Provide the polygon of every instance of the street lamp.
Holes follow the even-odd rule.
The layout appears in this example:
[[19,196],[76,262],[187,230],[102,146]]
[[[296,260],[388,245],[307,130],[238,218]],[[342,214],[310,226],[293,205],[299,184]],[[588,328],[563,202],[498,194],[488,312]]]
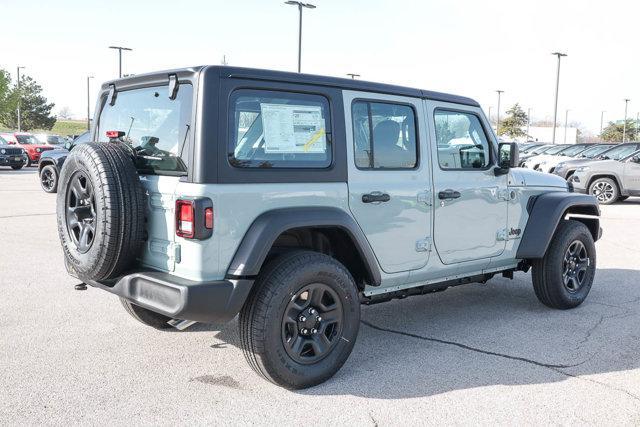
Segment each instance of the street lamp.
[[119,53],[119,78],[122,78],[122,51],[132,51],[132,49],[130,48],[118,46],[109,46],[110,49],[117,49]]
[[17,66],[17,89],[18,95],[17,116],[17,122],[18,132],[21,132],[21,98],[20,77],[20,69],[24,69],[26,67],[24,66]]
[[566,144],[567,140],[567,134],[568,118],[568,114],[570,110],[568,108],[565,113],[565,119],[564,136],[564,144]]
[[630,99],[624,99],[625,103],[625,110],[624,117],[623,132],[622,143],[626,142],[625,141],[626,135],[626,129],[627,117],[628,101],[629,103]]
[[87,77],[87,130],[90,130],[91,119],[90,114],[90,79],[94,78],[95,77],[90,75],[88,76]]
[[602,112],[601,110],[601,114],[600,129],[600,137],[602,137],[603,127],[603,122],[604,114],[606,111],[607,110],[603,110]]
[[551,53],[557,56],[558,60],[557,65],[557,73],[555,93],[554,112],[554,116],[552,136],[552,143],[555,144],[556,129],[557,121],[557,113],[558,99],[559,87],[560,71],[560,67],[561,57],[565,57],[568,55],[563,53],[557,52]]
[[353,79],[357,78],[355,77],[360,77],[360,74],[350,73],[345,74],[349,76]]
[[301,53],[302,31],[302,12],[303,8],[315,9],[317,7],[314,5],[309,3],[305,3],[298,1],[288,0],[290,1],[285,1],[285,4],[297,6],[299,11],[299,17],[298,52],[298,72],[301,73]]
[[497,120],[496,129],[496,133],[497,135],[499,131],[500,117],[500,110],[501,94],[505,91],[501,90],[496,90],[498,96],[497,107]]

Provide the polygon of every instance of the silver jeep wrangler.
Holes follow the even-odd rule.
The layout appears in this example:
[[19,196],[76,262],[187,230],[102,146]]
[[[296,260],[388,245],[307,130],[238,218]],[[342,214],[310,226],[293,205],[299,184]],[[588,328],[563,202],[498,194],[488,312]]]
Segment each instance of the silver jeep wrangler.
[[435,92],[355,80],[233,67],[205,66],[135,76],[103,84],[97,103],[93,141],[73,149],[61,170],[57,200],[58,227],[68,272],[86,284],[118,295],[127,311],[138,320],[157,329],[186,326],[190,322],[226,322],[239,314],[241,345],[251,367],[266,379],[290,389],[317,385],[334,375],[348,358],[358,334],[361,305],[433,292],[467,283],[484,282],[499,274],[512,279],[514,272],[532,269],[533,289],[543,305],[564,310],[582,304],[591,288],[596,266],[595,242],[601,233],[597,200],[592,196],[574,193],[562,178],[518,168],[518,146],[498,143],[480,106],[472,99]]

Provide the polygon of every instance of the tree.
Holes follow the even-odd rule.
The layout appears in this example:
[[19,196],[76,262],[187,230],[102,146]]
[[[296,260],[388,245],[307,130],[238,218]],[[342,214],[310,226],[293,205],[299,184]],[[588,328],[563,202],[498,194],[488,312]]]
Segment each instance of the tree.
[[[610,142],[622,142],[623,138],[624,126],[624,121],[617,122],[610,122],[603,130],[600,136],[603,141]],[[631,119],[627,119],[626,128],[626,132],[625,141],[633,141],[637,140],[638,135],[638,131],[635,120]]]
[[517,102],[516,104],[506,111],[507,117],[501,121],[498,131],[498,135],[505,135],[513,139],[520,137],[526,137],[528,136],[522,128],[526,126],[528,119],[527,115]]
[[6,70],[0,69],[0,118],[8,108],[8,98],[10,93],[11,79],[10,74]]
[[69,107],[67,106],[65,106],[60,109],[57,115],[58,118],[64,120],[70,120],[72,117],[71,111]]
[[19,93],[16,84],[10,89],[7,97],[4,102],[5,108],[1,111],[0,120],[3,124],[11,128],[17,128],[17,113],[18,101],[20,101],[21,119],[21,130],[42,129],[50,130],[56,122],[56,118],[51,113],[55,104],[47,102],[46,98],[42,94],[42,87],[38,84],[30,76],[21,76],[20,87]]

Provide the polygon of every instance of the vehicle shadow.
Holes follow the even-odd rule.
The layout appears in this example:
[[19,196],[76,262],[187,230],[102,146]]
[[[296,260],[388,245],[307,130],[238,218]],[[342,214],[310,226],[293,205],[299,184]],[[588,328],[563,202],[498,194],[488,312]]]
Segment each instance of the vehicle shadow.
[[[346,364],[334,378],[316,387],[297,392],[306,395],[351,395],[381,399],[394,399],[429,396],[457,390],[494,385],[520,385],[559,382],[576,376],[632,370],[640,367],[640,344],[637,329],[640,299],[640,270],[599,269],[589,298],[583,305],[573,310],[552,310],[539,303],[534,294],[529,274],[519,273],[513,281],[497,277],[486,285],[471,285],[454,288],[438,294],[419,296],[372,306],[363,306],[360,334],[353,352]],[[216,338],[238,347],[237,323],[233,321],[218,332]],[[640,396],[615,388],[619,392],[624,392],[640,400]]]

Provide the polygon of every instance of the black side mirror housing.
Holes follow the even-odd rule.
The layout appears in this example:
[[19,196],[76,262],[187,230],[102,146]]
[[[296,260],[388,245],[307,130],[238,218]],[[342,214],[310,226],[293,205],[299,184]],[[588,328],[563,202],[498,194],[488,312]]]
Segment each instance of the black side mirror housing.
[[513,142],[508,143],[500,143],[498,153],[499,151],[498,168],[505,173],[511,168],[517,167],[519,163],[519,148],[517,144]]
[[640,163],[640,155],[634,155],[631,159],[631,161],[636,163]]

